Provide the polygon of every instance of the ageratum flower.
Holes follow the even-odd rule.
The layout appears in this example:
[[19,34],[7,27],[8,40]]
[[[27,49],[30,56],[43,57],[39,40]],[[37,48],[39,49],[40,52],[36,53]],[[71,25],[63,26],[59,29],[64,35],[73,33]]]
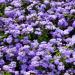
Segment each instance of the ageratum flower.
[[13,40],[12,36],[8,36],[6,40],[6,42],[10,44]]
[[5,71],[3,72],[9,73],[15,75],[63,75],[74,75],[75,73],[74,64],[75,66],[75,46],[74,48],[75,42],[75,20],[74,15],[75,11],[74,8],[75,4],[75,0],[69,0],[65,1],[63,0],[59,1],[41,0],[0,0],[0,71]]
[[68,25],[67,21],[63,18],[58,21],[58,25],[64,27],[68,26]]
[[75,21],[73,21],[72,25],[75,29]]
[[75,9],[71,9],[70,14],[75,14]]
[[5,64],[4,60],[0,59],[0,67],[1,67]]
[[65,69],[63,64],[60,62],[58,66],[58,70],[60,71]]
[[4,12],[6,16],[13,17],[14,17],[15,11],[16,10],[11,10],[14,8],[11,6],[9,6],[5,8],[5,12]]
[[4,0],[0,0],[0,5],[2,3],[6,3],[6,1]]
[[11,3],[11,5],[14,5],[16,7],[21,7],[21,1],[19,0],[15,0],[17,1],[13,0]]

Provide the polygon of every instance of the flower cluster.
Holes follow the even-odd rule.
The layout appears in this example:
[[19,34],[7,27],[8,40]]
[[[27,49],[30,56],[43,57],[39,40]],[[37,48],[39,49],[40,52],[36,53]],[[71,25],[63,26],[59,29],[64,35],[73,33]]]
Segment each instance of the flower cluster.
[[74,75],[75,73],[75,0],[0,0],[0,71],[2,71],[10,73],[14,75]]

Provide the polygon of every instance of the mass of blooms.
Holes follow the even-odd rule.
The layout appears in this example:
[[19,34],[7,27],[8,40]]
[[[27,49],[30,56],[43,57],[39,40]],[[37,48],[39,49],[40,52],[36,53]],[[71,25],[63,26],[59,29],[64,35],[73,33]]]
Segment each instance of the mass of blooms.
[[0,72],[10,73],[10,75],[75,75],[75,0],[0,0]]

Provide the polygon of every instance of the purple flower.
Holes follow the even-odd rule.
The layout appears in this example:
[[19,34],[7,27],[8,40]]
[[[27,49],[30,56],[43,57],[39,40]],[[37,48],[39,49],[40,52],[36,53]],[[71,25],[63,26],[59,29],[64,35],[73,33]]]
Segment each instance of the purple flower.
[[24,20],[24,15],[20,15],[18,18],[19,21]]
[[65,73],[63,74],[65,75],[71,75],[67,72]]
[[35,52],[34,51],[30,51],[28,54],[31,56],[35,56]]
[[72,25],[75,29],[75,21],[73,21]]
[[49,15],[50,20],[54,20],[58,17],[56,15]]
[[40,35],[42,35],[42,32],[36,31],[35,30],[35,34]]
[[5,12],[4,12],[6,16],[13,17],[14,17],[15,13],[15,10],[12,10],[12,7],[10,6],[5,8]]
[[0,67],[1,67],[5,64],[4,60],[0,59]]
[[74,41],[75,35],[73,35],[71,40],[71,44],[74,45],[75,43],[75,39]]
[[31,65],[35,67],[39,66],[39,62],[37,61],[33,61],[32,60]]
[[44,0],[44,4],[47,4],[45,5],[49,4],[49,0]]
[[66,59],[67,64],[68,63],[72,63],[73,62],[73,58],[68,58],[70,59]]
[[59,60],[57,59],[53,62],[57,65],[59,64]]
[[10,44],[11,43],[13,39],[12,36],[8,36],[6,40],[6,42]]
[[4,65],[3,68],[3,70],[8,71],[9,70],[9,66],[8,65]]
[[[74,0],[58,1],[46,0],[0,0],[0,10],[1,8],[0,15],[0,71],[4,70],[5,72],[9,72],[15,75],[61,75],[63,72],[63,75],[73,75],[73,73],[75,73],[74,67],[75,63],[75,46],[74,48],[75,42],[75,22],[74,17],[75,11],[74,7],[75,3]],[[73,18],[67,16],[69,15],[63,15],[65,14],[69,14],[73,16]],[[44,37],[45,41],[43,39]],[[70,63],[70,67],[69,65]],[[40,36],[42,37],[39,37]]]
[[48,63],[46,63],[43,62],[39,64],[45,68],[48,68]]
[[20,0],[16,0],[15,2],[15,0],[11,2],[11,5],[14,5],[16,7],[21,7],[21,1]]
[[64,66],[65,65],[58,65],[58,70],[60,71],[65,69]]
[[75,14],[75,9],[71,9],[70,13],[73,14]]
[[4,0],[0,0],[0,5],[2,3],[6,3],[6,1]]
[[49,61],[53,58],[52,57],[51,55],[45,55],[43,59],[44,60],[48,62]]
[[58,21],[58,25],[61,26],[65,27],[69,25],[68,24],[67,21],[63,18]]
[[16,67],[16,63],[17,62],[13,61],[8,65],[12,68],[15,68]]
[[27,65],[26,64],[22,64],[21,66],[21,70],[25,71],[27,67]]

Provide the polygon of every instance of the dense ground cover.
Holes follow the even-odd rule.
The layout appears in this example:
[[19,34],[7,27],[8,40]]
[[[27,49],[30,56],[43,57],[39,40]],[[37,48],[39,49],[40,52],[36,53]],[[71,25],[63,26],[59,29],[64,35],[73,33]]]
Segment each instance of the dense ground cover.
[[4,73],[2,74],[5,75],[74,75],[75,73],[75,0],[0,0],[0,72]]

